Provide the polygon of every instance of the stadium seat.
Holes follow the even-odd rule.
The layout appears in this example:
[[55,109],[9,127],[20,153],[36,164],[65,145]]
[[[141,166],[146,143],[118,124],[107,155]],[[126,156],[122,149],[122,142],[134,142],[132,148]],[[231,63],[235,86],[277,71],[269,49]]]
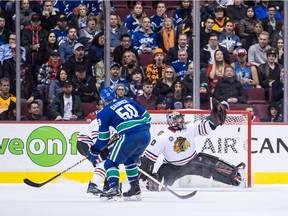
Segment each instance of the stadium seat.
[[263,104],[268,103],[265,100],[265,93],[263,88],[244,88],[245,94],[246,92],[247,99],[247,103],[250,104]]
[[125,22],[127,16],[130,14],[131,10],[132,9],[126,8],[116,8],[115,11],[118,16],[119,14],[119,18],[120,17],[122,22],[124,23],[124,20]]
[[154,63],[153,62],[153,54],[140,54],[139,57],[139,65],[143,67],[144,68],[146,68],[148,64]]
[[96,109],[96,102],[91,102],[93,103],[82,103],[83,116],[84,118],[88,116],[89,113],[90,115],[90,113],[95,111]]
[[27,102],[21,102],[21,118],[27,116],[29,114],[29,110],[28,107],[29,103]]
[[229,104],[230,108],[230,110],[245,110],[247,106],[247,104]]
[[113,7],[116,9],[120,8],[124,8],[127,9],[128,7],[127,1],[118,0],[114,0],[113,2],[112,0]]
[[255,115],[259,117],[260,118],[266,117],[268,114],[268,110],[269,104],[254,104],[253,107],[254,107],[254,111]]

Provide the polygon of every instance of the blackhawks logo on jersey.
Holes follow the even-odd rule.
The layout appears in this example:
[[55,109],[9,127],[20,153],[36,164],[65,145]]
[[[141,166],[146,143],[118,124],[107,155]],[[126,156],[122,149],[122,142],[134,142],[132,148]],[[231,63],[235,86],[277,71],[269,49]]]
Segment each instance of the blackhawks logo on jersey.
[[174,143],[173,147],[175,152],[178,153],[186,151],[190,146],[191,146],[189,142],[186,138],[182,137],[177,137],[176,141]]

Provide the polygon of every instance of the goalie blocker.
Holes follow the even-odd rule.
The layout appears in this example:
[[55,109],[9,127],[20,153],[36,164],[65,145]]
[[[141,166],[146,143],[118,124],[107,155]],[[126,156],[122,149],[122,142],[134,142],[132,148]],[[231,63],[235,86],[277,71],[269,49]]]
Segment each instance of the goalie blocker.
[[[244,183],[244,174],[245,164],[241,163],[237,166],[231,164],[215,156],[204,153],[196,153],[194,138],[198,136],[204,136],[208,134],[219,126],[225,123],[226,117],[226,110],[229,109],[229,105],[224,102],[216,104],[208,117],[200,122],[193,123],[189,122],[185,123],[184,115],[177,112],[171,112],[166,115],[166,119],[169,126],[166,130],[160,131],[147,148],[141,160],[141,164],[140,168],[152,175],[156,176],[160,182],[164,177],[164,185],[171,186],[178,179],[186,175],[198,175],[207,178],[212,178],[217,181],[230,185],[237,186]],[[164,156],[163,163],[158,170],[156,174],[152,174],[154,168],[154,164],[158,157],[162,152]],[[155,190],[153,183],[149,181],[148,189]],[[144,181],[146,177],[140,176]]]

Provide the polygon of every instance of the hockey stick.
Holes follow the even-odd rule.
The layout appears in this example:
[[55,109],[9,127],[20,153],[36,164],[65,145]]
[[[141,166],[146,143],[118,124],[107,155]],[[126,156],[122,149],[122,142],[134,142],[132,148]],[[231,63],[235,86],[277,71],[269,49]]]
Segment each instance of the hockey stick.
[[59,173],[53,177],[44,182],[40,183],[37,183],[32,181],[27,178],[24,179],[24,183],[32,187],[37,187],[37,188],[41,187],[55,179],[71,169],[78,165],[87,159],[87,157],[86,157],[82,159],[70,167],[63,171]]
[[196,190],[186,195],[182,195],[178,194],[160,182],[156,179],[140,168],[138,168],[139,172],[143,174],[147,177],[153,181],[157,184],[164,188],[164,189],[168,191],[177,197],[181,199],[188,199],[194,196],[197,192]]

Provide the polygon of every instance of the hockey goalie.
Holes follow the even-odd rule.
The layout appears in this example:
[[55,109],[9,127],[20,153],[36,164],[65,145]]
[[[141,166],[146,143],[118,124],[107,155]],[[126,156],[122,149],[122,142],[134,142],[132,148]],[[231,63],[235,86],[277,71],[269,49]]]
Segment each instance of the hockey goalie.
[[[194,138],[198,136],[205,136],[222,124],[224,124],[229,106],[227,102],[223,102],[215,104],[209,116],[204,120],[194,123],[185,121],[184,115],[178,112],[171,112],[166,115],[166,120],[169,126],[167,129],[160,131],[145,150],[144,155],[141,159],[141,164],[140,168],[156,178],[160,181],[164,180],[164,185],[169,186],[173,185],[175,181],[186,175],[197,175],[206,178],[213,178],[213,180],[221,182],[225,184],[245,187],[245,180],[244,173],[245,165],[243,162],[236,166],[226,162],[217,157],[204,153],[197,153],[195,147]],[[153,173],[154,165],[160,153],[164,155],[163,162],[156,173]],[[154,182],[147,179],[147,190],[158,190],[157,186]],[[139,178],[146,181],[146,176],[140,175]]]

